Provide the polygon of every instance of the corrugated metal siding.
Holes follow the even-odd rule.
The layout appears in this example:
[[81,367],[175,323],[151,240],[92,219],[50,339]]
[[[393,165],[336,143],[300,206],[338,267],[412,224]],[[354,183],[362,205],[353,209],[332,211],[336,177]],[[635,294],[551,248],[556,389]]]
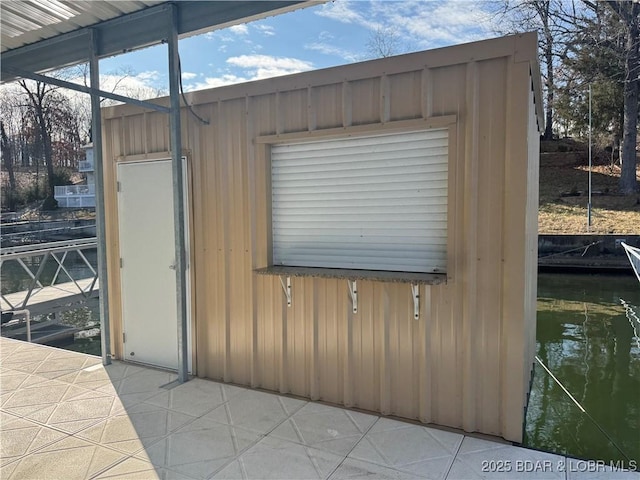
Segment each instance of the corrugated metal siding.
[[[521,441],[523,413],[535,338],[535,219],[537,215],[537,134],[533,119],[530,67],[536,56],[535,35],[512,37],[190,94],[199,114],[211,120],[207,127],[186,115],[183,143],[192,164],[195,323],[198,375],[504,437]],[[450,154],[448,188],[447,285],[420,286],[420,320],[414,320],[410,284],[358,281],[358,314],[353,314],[346,280],[292,277],[293,305],[288,309],[278,277],[256,275],[253,270],[271,264],[270,141],[259,141],[258,137],[276,135],[272,143],[322,137],[324,128],[341,128],[346,133],[368,124],[373,135],[418,115],[419,120],[455,114],[456,123],[449,131]],[[135,124],[129,117],[143,118],[134,107],[116,107],[105,110],[105,160],[154,159],[167,150],[168,134],[163,116],[147,115],[145,129],[138,126],[126,137],[122,126]],[[120,331],[117,265],[117,219],[113,211],[113,165],[104,171],[107,186],[110,274],[113,339]],[[120,345],[114,344],[115,355],[121,355]],[[148,132],[159,132],[153,141]]]
[[278,265],[438,273],[446,273],[448,129],[431,130],[298,143],[274,144],[271,149],[272,191],[273,264]]

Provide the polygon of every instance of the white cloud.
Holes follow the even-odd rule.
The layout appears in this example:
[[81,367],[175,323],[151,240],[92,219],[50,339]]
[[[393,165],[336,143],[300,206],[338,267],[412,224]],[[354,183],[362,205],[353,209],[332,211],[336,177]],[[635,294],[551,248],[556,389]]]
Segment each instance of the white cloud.
[[241,83],[251,80],[244,77],[237,76],[232,74],[225,74],[219,77],[206,77],[203,82],[197,82],[197,83],[185,86],[185,91],[190,91],[199,90],[218,87],[232,84]]
[[293,58],[283,57],[276,57],[265,55],[240,55],[242,56],[231,57],[226,60],[228,64],[245,70],[250,74],[251,80],[259,79],[291,74],[313,69],[313,64],[308,61]]
[[137,74],[132,75],[132,77],[137,79],[143,82],[148,81],[155,81],[159,79],[161,74],[157,71],[145,71]]
[[[157,72],[144,72],[137,74],[121,75],[123,74],[108,74],[100,76],[100,85],[103,90],[138,99],[150,99],[165,95],[168,93],[166,88],[158,87],[162,76]],[[110,100],[105,100],[102,106],[110,104],[117,103]]]
[[[357,10],[356,6],[353,2],[347,1],[335,1],[337,2],[327,3],[322,5],[321,8],[315,11],[317,15],[344,23],[351,24],[357,24],[369,29],[374,30],[382,26],[380,23],[371,20]],[[395,4],[399,2],[389,2]]]
[[248,28],[246,24],[241,24],[239,25],[235,25],[228,28],[228,30],[237,35],[247,35],[249,32]]
[[227,58],[226,63],[232,68],[239,69],[239,72],[221,72],[220,76],[210,77],[206,77],[203,82],[199,82],[185,86],[185,91],[190,91],[217,87],[278,76],[291,74],[314,69],[313,63],[295,58],[279,57],[274,57],[266,55],[255,55],[245,55]]
[[331,40],[332,40],[335,38],[333,34],[327,31],[322,31],[319,35],[319,41],[321,42],[325,42]]
[[457,44],[485,38],[490,31],[490,18],[487,13],[477,8],[477,4],[465,1],[449,0],[445,0],[437,2],[419,2],[412,5],[411,13],[401,8],[386,12],[389,22],[407,37],[415,39],[425,46],[448,44]]
[[[358,25],[372,31],[388,28],[392,28],[405,43],[416,44],[423,48],[455,44],[486,38],[492,30],[490,15],[476,1],[466,0],[435,0],[431,1],[419,0],[387,1],[382,0],[372,1],[337,1],[317,9],[316,14],[342,23]],[[331,41],[330,34],[324,39],[321,34],[320,42],[326,44]]]
[[147,71],[147,72],[123,74],[118,74],[120,73],[100,75],[100,85],[102,90],[111,91],[123,95],[141,99],[155,98],[163,94],[164,89],[157,87],[162,75],[156,71]]
[[215,31],[206,33],[204,36],[207,40],[214,41],[218,41],[222,42],[229,43],[237,41],[234,35],[226,35],[221,32],[228,32],[228,30],[224,30],[222,31]]
[[190,80],[197,77],[198,75],[197,73],[189,72],[183,72],[182,75],[182,79],[185,80]]
[[266,36],[274,36],[276,33],[274,27],[267,25],[258,24],[253,26],[261,33]]
[[316,43],[307,44],[303,47],[306,49],[319,52],[326,55],[332,55],[337,56],[349,62],[355,62],[359,60],[360,56],[348,50],[325,43],[315,42]]

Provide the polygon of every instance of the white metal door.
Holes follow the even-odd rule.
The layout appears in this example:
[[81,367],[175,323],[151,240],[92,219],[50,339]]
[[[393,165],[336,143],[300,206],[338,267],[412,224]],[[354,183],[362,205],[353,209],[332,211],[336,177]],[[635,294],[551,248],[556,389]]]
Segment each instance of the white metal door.
[[[173,369],[178,367],[176,280],[173,266],[175,262],[174,217],[172,190],[172,169],[170,160],[148,162],[118,164],[118,203],[121,274],[122,310],[125,359]],[[189,335],[186,343],[190,346]]]

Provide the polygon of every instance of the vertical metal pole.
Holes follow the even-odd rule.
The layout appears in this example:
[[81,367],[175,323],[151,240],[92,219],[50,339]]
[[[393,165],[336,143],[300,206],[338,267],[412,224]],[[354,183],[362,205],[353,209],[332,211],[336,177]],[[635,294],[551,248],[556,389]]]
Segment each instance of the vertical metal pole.
[[591,84],[589,84],[589,128],[588,143],[589,141],[588,150],[589,164],[588,183],[589,181],[588,190],[588,230],[590,230],[592,223],[592,167],[592,101]]
[[[103,365],[111,364],[109,303],[107,269],[105,209],[104,192],[102,142],[102,128],[100,106],[100,97],[92,91],[91,95],[92,129],[92,138],[94,154],[95,186],[96,218],[97,250],[99,289],[99,302],[101,333],[101,348]],[[90,86],[97,91],[100,87],[99,75],[98,42],[98,32],[90,29],[90,53],[89,57],[90,73]]]
[[174,4],[170,4],[168,9],[169,15],[169,26],[168,37],[170,102],[171,106],[170,121],[170,135],[172,158],[175,247],[175,260],[178,330],[177,329],[178,351],[178,381],[182,383],[188,381],[187,294],[185,251],[185,242],[184,227],[185,223],[183,177],[181,134],[179,79],[180,74],[179,63],[178,36],[177,21],[178,21],[177,8]]

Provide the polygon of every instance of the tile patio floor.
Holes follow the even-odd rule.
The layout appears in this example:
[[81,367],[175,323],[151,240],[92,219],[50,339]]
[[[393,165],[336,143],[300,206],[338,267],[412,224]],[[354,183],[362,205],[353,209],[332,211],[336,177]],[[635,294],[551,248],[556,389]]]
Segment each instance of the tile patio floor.
[[[98,357],[2,338],[0,342],[0,478],[5,479],[323,479],[519,479],[577,479],[640,478],[640,474],[627,472],[558,472],[558,466],[570,460],[563,457],[324,405],[199,379],[168,389],[162,387],[175,379],[175,374],[118,362],[105,368]],[[545,462],[551,472],[517,472],[516,461]],[[482,472],[483,462],[494,460],[511,466],[511,472]],[[577,470],[586,469],[586,462],[574,463]]]

